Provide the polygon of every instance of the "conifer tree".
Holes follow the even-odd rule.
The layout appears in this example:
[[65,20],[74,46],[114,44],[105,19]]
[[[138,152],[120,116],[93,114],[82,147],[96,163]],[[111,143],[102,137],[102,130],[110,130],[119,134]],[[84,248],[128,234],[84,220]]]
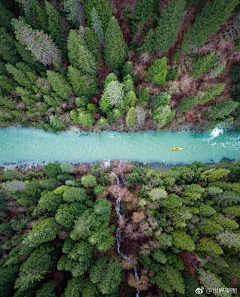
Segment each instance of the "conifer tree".
[[28,72],[24,73],[24,72],[18,69],[14,66],[10,64],[6,64],[6,69],[14,78],[18,83],[20,85],[29,89],[31,89],[36,79],[34,73]]
[[165,57],[161,58],[163,59],[158,59],[153,63],[149,69],[147,79],[150,82],[154,84],[160,85],[164,83],[166,80],[167,75],[168,71],[167,66],[167,58]]
[[190,53],[195,47],[199,47],[203,45],[207,42],[211,34],[216,34],[220,28],[221,25],[230,17],[231,13],[239,2],[238,0],[231,0],[227,1],[223,0],[215,0],[212,2],[208,2],[204,8],[202,9],[201,13],[197,15],[194,24],[190,26],[184,38],[182,45],[182,50],[186,53]]
[[168,51],[171,46],[177,41],[177,34],[181,25],[183,18],[185,12],[186,0],[174,0],[167,3],[166,9],[162,11],[161,18],[158,19],[158,25],[156,29],[155,28],[156,35],[154,34],[152,28],[147,35],[145,43],[140,47],[140,51],[150,51],[148,52],[156,51],[163,52]]
[[101,50],[97,36],[94,32],[90,27],[86,27],[85,30],[85,39],[88,50],[92,53],[97,61],[100,61],[101,59]]
[[57,95],[63,99],[69,99],[72,90],[69,84],[66,80],[63,75],[53,71],[47,71],[47,77],[50,84],[52,88],[56,93]]
[[216,54],[215,52],[211,52],[206,55],[202,56],[199,56],[193,65],[193,70],[192,68],[191,75],[194,77],[192,78],[197,78],[201,76],[206,73],[213,68],[215,63],[216,63]]
[[57,48],[50,37],[42,31],[34,30],[22,20],[13,19],[12,24],[14,28],[16,39],[24,45],[30,51],[34,58],[41,62],[46,66],[52,66],[59,67],[61,63],[61,52]]
[[102,22],[97,11],[96,10],[94,6],[91,12],[91,26],[93,30],[97,36],[100,43],[103,43],[104,41],[104,34],[103,29]]
[[106,64],[112,69],[117,69],[121,68],[127,55],[127,47],[123,38],[123,35],[119,25],[118,22],[115,17],[112,17],[109,22],[106,30],[105,37],[105,42],[104,51]]
[[60,49],[63,49],[63,43],[62,30],[60,20],[61,22],[59,11],[49,2],[45,0],[45,6],[46,12],[48,16],[48,31],[53,40]]
[[126,123],[127,127],[135,127],[136,125],[137,116],[136,115],[136,111],[135,107],[131,107],[128,112],[126,118]]
[[186,0],[175,0],[168,2],[166,9],[162,12],[161,17],[158,21],[158,25],[156,29],[156,50],[161,52],[168,51],[171,46],[177,41],[177,34],[180,28],[183,18],[185,12]]
[[132,23],[135,28],[142,22],[146,22],[145,21],[147,17],[152,17],[156,11],[157,7],[156,5],[157,1],[155,0],[144,0],[141,2],[137,2],[135,10],[135,16]]
[[68,50],[68,56],[71,63],[74,67],[80,69],[83,73],[88,74],[92,76],[95,76],[97,71],[97,63],[93,55],[87,48],[86,43],[82,34],[79,32],[75,30],[70,30],[70,33],[69,33],[67,46]]
[[112,15],[112,11],[111,6],[109,2],[109,0],[86,0],[85,8],[86,10],[88,22],[88,25],[91,25],[92,20],[91,17],[91,13],[93,8],[95,8],[97,12],[98,13],[103,26],[103,30],[105,31],[107,27],[109,22]]
[[0,4],[0,27],[5,27],[10,29],[11,27],[11,20],[13,17],[13,16],[12,12],[5,8],[5,7],[1,2]]
[[83,25],[84,15],[84,0],[64,0],[64,8],[67,13],[67,18],[74,23],[79,23],[77,24]]
[[20,60],[18,56],[17,51],[15,47],[14,39],[12,35],[8,33],[7,32],[5,28],[0,28],[0,58],[1,58],[7,62],[14,64],[20,61]]
[[72,86],[74,91],[77,96],[83,96],[90,97],[94,94],[97,93],[97,84],[95,80],[87,75],[81,74],[83,73],[79,70],[71,66],[69,66],[68,69],[68,79]]

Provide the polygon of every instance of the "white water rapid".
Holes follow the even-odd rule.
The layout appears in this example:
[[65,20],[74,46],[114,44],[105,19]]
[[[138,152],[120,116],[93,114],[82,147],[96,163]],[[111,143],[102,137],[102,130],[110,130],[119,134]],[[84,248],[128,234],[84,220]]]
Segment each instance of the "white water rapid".
[[[124,259],[130,262],[132,262],[132,260],[126,256],[126,255],[121,252],[121,229],[119,226],[116,231],[117,247],[117,251],[120,256]],[[115,209],[118,216],[119,221],[120,220],[122,219],[121,208],[121,197],[120,195],[116,201],[116,204]],[[136,265],[133,268],[135,277],[138,283],[139,279],[139,278]],[[120,183],[119,177],[112,171],[111,173],[115,176],[117,185],[121,184]],[[122,174],[121,176],[122,181],[124,185],[125,187],[126,185],[126,181],[123,176]],[[139,297],[140,293],[140,292],[139,288],[136,293],[136,297]]]
[[222,128],[217,127],[215,128],[211,131],[210,137],[211,135],[212,137],[213,138],[217,137],[225,132],[224,131]]

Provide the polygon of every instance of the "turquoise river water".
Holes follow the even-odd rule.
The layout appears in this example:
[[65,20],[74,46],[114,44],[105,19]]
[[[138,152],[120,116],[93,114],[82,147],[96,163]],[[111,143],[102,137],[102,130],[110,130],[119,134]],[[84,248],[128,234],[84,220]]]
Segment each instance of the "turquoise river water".
[[[162,162],[172,164],[176,164],[183,163],[188,164],[197,161],[206,163],[211,161],[218,162],[224,157],[232,159],[236,159],[240,158],[240,133],[229,132],[225,132],[221,129],[217,128],[211,131],[203,133],[179,132],[157,132],[153,131],[129,133],[112,132],[92,133],[85,135],[72,131],[60,132],[56,134],[33,128],[9,127],[0,129],[0,166],[9,163],[31,163],[52,162],[56,161],[61,162],[72,162],[74,163],[99,161],[104,159],[115,160],[119,160],[140,161],[145,163],[156,162]],[[181,151],[171,151],[170,148],[174,146],[184,147],[185,149]]]

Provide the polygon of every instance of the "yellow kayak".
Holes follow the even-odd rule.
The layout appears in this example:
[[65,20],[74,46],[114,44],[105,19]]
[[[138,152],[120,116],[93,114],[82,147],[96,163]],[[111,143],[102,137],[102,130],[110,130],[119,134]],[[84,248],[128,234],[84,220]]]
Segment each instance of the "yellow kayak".
[[175,151],[180,151],[185,149],[181,147],[173,147],[171,148],[170,149],[170,150]]

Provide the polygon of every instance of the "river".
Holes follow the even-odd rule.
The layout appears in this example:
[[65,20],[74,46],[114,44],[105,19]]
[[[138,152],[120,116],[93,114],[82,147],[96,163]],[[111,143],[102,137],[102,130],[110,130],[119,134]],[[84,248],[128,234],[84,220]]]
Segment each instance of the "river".
[[[105,159],[114,160],[118,160],[139,161],[144,163],[159,162],[170,164],[188,164],[197,161],[205,163],[210,162],[218,162],[224,157],[231,159],[236,159],[240,158],[240,133],[234,132],[225,132],[221,129],[217,128],[211,131],[202,133],[182,132],[157,132],[155,131],[126,133],[114,132],[91,133],[86,135],[82,135],[78,132],[72,130],[56,133],[46,132],[40,129],[17,127],[8,127],[6,128],[0,128],[0,166],[9,163],[16,163],[21,164],[25,163],[60,162],[71,162],[75,163],[84,162],[93,162]],[[170,148],[175,146],[184,147],[183,151],[171,151]]]

